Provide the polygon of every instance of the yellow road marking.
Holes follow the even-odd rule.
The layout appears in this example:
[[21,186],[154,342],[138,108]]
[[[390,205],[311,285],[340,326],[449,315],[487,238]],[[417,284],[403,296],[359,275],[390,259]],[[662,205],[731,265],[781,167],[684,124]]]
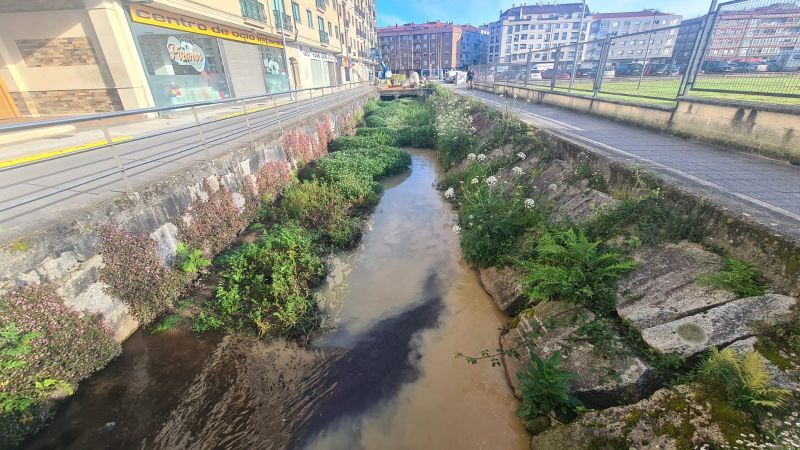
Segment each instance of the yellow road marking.
[[[234,113],[231,113],[219,116],[218,120],[230,118],[239,116],[244,115],[244,112],[238,112]],[[263,106],[265,107],[254,108],[250,109],[250,108],[247,109],[247,113],[250,114],[256,112],[263,111],[271,108],[274,106]]]
[[[0,161],[0,168],[9,167],[56,156],[94,148],[108,144],[106,140],[93,142],[54,150],[43,153],[25,156],[9,160]],[[126,136],[111,139],[114,143],[132,139],[132,136]]]

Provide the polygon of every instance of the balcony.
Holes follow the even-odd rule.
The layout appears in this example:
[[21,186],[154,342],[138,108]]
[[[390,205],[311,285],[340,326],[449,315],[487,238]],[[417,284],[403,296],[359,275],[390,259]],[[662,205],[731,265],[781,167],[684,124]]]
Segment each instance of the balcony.
[[325,0],[316,0],[316,5],[319,10],[324,11],[325,11],[327,5],[327,1]]
[[288,14],[283,14],[282,12],[277,10],[273,10],[275,21],[275,25],[278,30],[283,30],[291,32],[295,31],[294,30],[293,23],[291,18]]
[[319,30],[320,40],[320,42],[326,44],[330,42],[329,35],[329,33],[323,30]]

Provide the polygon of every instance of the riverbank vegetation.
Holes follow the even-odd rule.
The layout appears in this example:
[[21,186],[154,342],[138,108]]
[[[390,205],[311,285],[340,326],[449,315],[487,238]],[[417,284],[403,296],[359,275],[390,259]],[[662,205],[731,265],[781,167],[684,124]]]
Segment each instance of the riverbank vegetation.
[[[779,442],[768,435],[764,417],[783,414],[792,397],[786,389],[776,388],[771,374],[763,368],[759,354],[751,351],[737,357],[728,349],[689,359],[661,353],[649,347],[632,323],[618,315],[619,281],[638,267],[633,255],[644,248],[685,241],[705,245],[705,251],[718,253],[723,265],[718,271],[699,276],[696,285],[731,291],[735,298],[763,295],[767,290],[755,265],[732,258],[718,246],[704,244],[708,226],[701,210],[666,199],[659,190],[636,178],[612,190],[605,175],[581,154],[564,163],[528,126],[513,117],[439,88],[427,103],[433,114],[436,132],[435,147],[448,173],[441,183],[444,195],[459,210],[454,232],[459,233],[464,257],[481,271],[485,268],[516,274],[526,303],[521,314],[510,321],[507,331],[530,320],[533,330],[522,333],[523,343],[475,355],[457,354],[471,364],[487,359],[498,365],[506,358],[523,358],[531,362],[519,375],[518,394],[523,402],[517,414],[526,422],[538,415],[566,421],[585,410],[564,386],[597,371],[608,370],[599,383],[621,382],[625,374],[615,371],[610,362],[622,358],[638,358],[655,369],[656,388],[683,385],[697,389],[714,405],[727,405],[710,408],[710,425],[723,431],[723,436],[697,443],[702,425],[670,426],[655,431],[692,448],[705,444],[737,446],[736,421],[748,420],[747,428],[763,433],[752,442]],[[567,372],[562,352],[571,359],[580,358],[586,343],[608,368],[596,367]],[[560,204],[570,191],[597,200],[603,207]],[[544,304],[567,305],[547,309]],[[548,309],[558,313],[541,316]],[[550,344],[545,348],[537,347],[543,342]]]

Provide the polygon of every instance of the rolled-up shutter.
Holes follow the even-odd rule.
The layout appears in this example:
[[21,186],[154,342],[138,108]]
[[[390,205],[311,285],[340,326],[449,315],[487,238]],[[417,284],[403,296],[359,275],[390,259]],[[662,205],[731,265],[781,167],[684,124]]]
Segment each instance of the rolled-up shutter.
[[233,96],[238,97],[266,94],[266,89],[264,75],[260,53],[257,45],[241,43],[228,40],[220,40],[223,45],[223,49],[225,57],[225,66],[232,84]]

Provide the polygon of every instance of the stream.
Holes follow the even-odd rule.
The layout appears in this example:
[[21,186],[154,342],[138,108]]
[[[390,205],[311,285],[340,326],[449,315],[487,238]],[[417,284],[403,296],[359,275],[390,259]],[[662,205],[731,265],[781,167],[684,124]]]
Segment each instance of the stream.
[[53,423],[26,446],[30,449],[151,449],[438,449],[528,449],[529,436],[514,414],[518,404],[506,382],[503,370],[484,362],[473,366],[453,357],[457,351],[475,355],[484,349],[494,350],[504,317],[480,286],[477,276],[461,259],[457,235],[451,231],[456,216],[434,187],[439,171],[433,151],[412,150],[412,171],[384,181],[385,191],[358,248],[334,256],[326,282],[314,291],[325,317],[322,330],[307,348],[282,341],[267,342],[243,333],[197,335],[178,329],[158,335],[140,330],[124,344],[124,353],[101,372],[82,383],[78,392],[61,406]]

